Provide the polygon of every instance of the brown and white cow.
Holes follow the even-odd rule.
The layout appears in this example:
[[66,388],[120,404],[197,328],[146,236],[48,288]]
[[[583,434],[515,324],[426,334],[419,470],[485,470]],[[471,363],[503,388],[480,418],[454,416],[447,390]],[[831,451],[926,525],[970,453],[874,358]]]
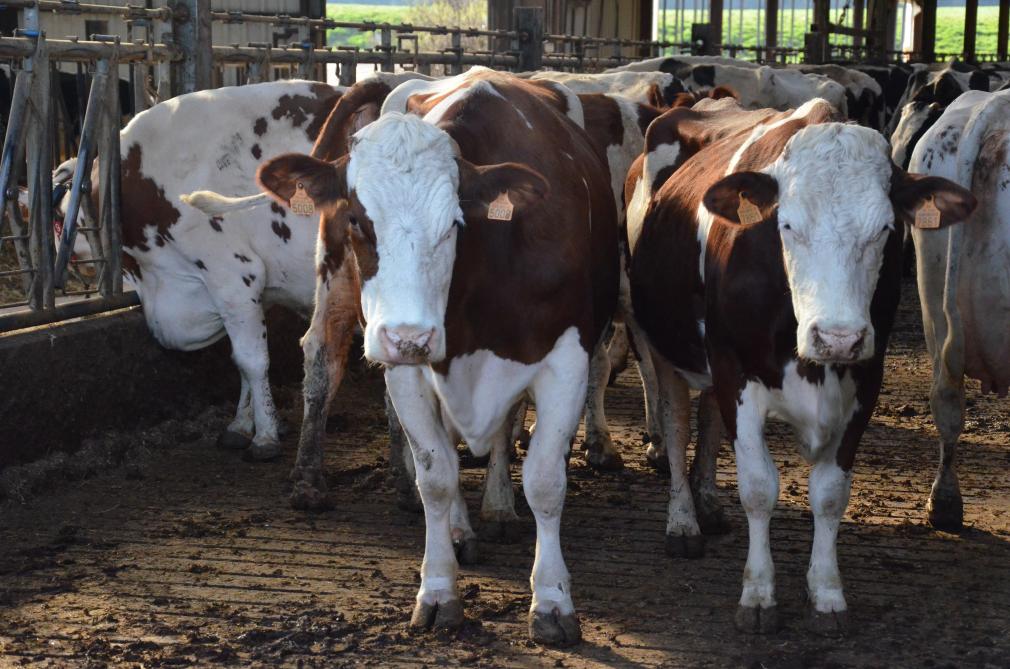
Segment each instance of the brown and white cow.
[[538,421],[523,468],[524,492],[537,523],[538,541],[531,582],[534,594],[529,618],[530,636],[537,642],[566,645],[581,637],[558,535],[565,490],[565,458],[582,412],[590,361],[616,308],[618,284],[617,225],[606,162],[573,119],[581,116],[578,99],[552,88],[476,67],[465,75],[435,82],[408,82],[389,95],[378,120],[356,133],[347,156],[331,163],[300,155],[281,156],[266,163],[259,172],[260,184],[283,204],[303,208],[306,198],[320,215],[319,282],[351,265],[360,273],[366,358],[385,366],[387,388],[410,443],[426,519],[426,544],[419,591],[411,622],[414,627],[455,627],[462,621],[450,524],[451,505],[459,496],[458,459],[449,432],[459,432],[475,454],[484,455],[506,438],[512,405],[529,390],[538,406]]
[[947,178],[971,190],[980,202],[970,224],[942,230],[912,229],[917,259],[917,277],[926,343],[934,365],[929,404],[940,435],[940,463],[928,503],[929,522],[936,528],[957,531],[963,524],[963,507],[955,465],[956,449],[964,425],[965,397],[964,376],[980,380],[982,391],[1005,396],[1010,388],[1010,192],[1010,90],[996,93],[969,90],[953,101],[913,149],[909,168],[913,170]]
[[[856,447],[874,409],[883,374],[883,357],[900,295],[900,221],[913,222],[925,201],[936,202],[941,227],[966,218],[975,206],[970,192],[942,178],[911,176],[892,164],[886,141],[875,130],[837,122],[838,114],[826,101],[814,100],[793,112],[771,115],[751,128],[705,145],[677,168],[648,205],[640,230],[633,230],[630,268],[634,318],[650,349],[659,382],[662,425],[672,476],[667,541],[689,545],[700,540],[691,491],[684,473],[684,448],[689,438],[689,387],[711,390],[736,454],[739,493],[748,521],[750,542],[736,624],[745,632],[769,632],[778,625],[769,526],[778,495],[778,474],[762,435],[767,417],[780,417],[795,428],[800,454],[812,464],[809,493],[815,528],[807,581],[813,630],[831,634],[843,630],[846,610],[835,546],[840,521],[847,505]],[[685,143],[671,135],[669,154]]]

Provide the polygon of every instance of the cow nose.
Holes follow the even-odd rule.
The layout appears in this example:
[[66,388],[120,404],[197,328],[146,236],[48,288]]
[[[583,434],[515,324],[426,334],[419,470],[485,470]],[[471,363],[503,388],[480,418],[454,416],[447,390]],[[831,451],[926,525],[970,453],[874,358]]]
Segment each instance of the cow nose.
[[390,360],[399,363],[418,363],[427,360],[431,352],[431,345],[436,329],[409,325],[402,325],[390,328],[382,327],[379,333],[381,343]]
[[812,328],[812,336],[813,346],[818,356],[826,360],[835,360],[842,361],[859,359],[862,354],[868,328],[851,329],[833,328],[822,328],[815,325]]

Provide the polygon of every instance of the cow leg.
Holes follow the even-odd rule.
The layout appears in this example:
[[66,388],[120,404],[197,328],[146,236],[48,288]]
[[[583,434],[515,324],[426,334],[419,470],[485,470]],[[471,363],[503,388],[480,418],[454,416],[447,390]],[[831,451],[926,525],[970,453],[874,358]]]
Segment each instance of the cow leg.
[[940,434],[940,460],[927,505],[928,519],[931,525],[938,530],[957,532],[963,528],[963,505],[956,468],[956,452],[964,421],[964,394],[963,377],[955,381],[942,372],[934,378],[930,396],[931,411]]
[[717,460],[725,430],[713,390],[706,390],[700,395],[698,413],[698,442],[690,473],[690,481],[699,525],[703,534],[726,534],[730,528],[720,501],[716,481]]
[[662,425],[661,430],[669,464],[670,480],[670,492],[665,549],[667,554],[673,557],[700,558],[704,552],[704,540],[697,522],[693,498],[686,473],[686,449],[690,439],[690,399],[688,384],[667,361],[660,360],[657,353],[653,358],[657,368],[659,416]]
[[268,379],[269,358],[266,337],[267,333],[264,315],[258,304],[251,304],[249,308],[241,312],[231,311],[223,314],[223,320],[233,348],[232,356],[249,388],[250,402],[256,433],[246,451],[247,457],[257,461],[269,461],[281,454],[280,443],[277,432],[278,426],[277,415]]
[[838,635],[845,632],[847,620],[847,609],[838,567],[836,542],[840,523],[848,503],[851,486],[851,472],[847,472],[837,465],[833,456],[814,464],[809,479],[809,498],[814,518],[814,537],[807,577],[809,605],[809,620],[812,631],[827,635]]
[[240,369],[241,386],[240,395],[234,420],[227,427],[218,437],[217,444],[220,448],[231,450],[244,450],[251,444],[254,433],[255,427],[251,401],[251,392],[249,383],[244,373]]
[[489,538],[503,538],[510,539],[514,537],[519,519],[515,511],[514,492],[510,475],[509,438],[514,433],[514,426],[507,422],[494,436],[490,451],[490,456],[486,474],[480,517],[483,535]]
[[630,346],[626,326],[622,323],[614,323],[614,332],[607,348],[608,358],[610,364],[610,368],[608,380],[608,386],[613,385],[620,374],[627,369],[627,362]]
[[356,271],[351,262],[344,262],[337,273],[317,286],[316,305],[309,328],[301,341],[304,359],[303,400],[303,419],[295,465],[290,475],[293,487],[289,500],[294,509],[321,509],[328,506],[323,468],[323,442],[329,406],[343,376],[358,314],[359,290]]
[[588,362],[584,352],[576,343],[567,350],[557,350],[548,357],[547,363],[534,380],[534,400],[539,415],[523,467],[523,483],[525,495],[536,522],[537,542],[531,581],[533,596],[528,622],[530,638],[536,643],[561,646],[578,643],[581,639],[581,628],[571,597],[569,573],[563,558],[560,542],[561,517],[566,489],[566,455],[570,448],[571,438],[577,429],[585,396]]
[[610,362],[604,338],[595,349],[590,364],[588,386],[585,408],[585,441],[583,445],[585,461],[594,469],[604,471],[615,471],[623,468],[623,460],[613,444],[606,421],[604,402],[610,367]]
[[416,476],[413,465],[413,460],[406,437],[392,403],[387,389],[384,394],[390,444],[389,458],[391,478],[396,492],[396,502],[398,507],[408,511],[421,512],[422,508],[416,486]]
[[[462,486],[457,485],[456,494],[452,501],[450,509],[450,530],[454,549],[459,565],[472,565],[479,563],[478,544],[477,536],[469,520],[468,507],[462,493]],[[450,437],[450,443],[455,442]]]
[[451,507],[459,498],[459,463],[455,447],[442,423],[437,399],[418,368],[410,366],[398,366],[386,369],[387,388],[408,439],[417,475],[417,485],[423,505],[425,518],[425,551],[421,569],[421,581],[410,623],[412,628],[455,628],[463,623],[463,608],[457,593],[456,581],[457,563],[450,526]]
[[662,476],[669,472],[669,464],[663,443],[659,409],[657,402],[659,393],[656,369],[653,363],[651,350],[644,334],[633,317],[626,316],[626,324],[628,331],[630,345],[635,355],[643,389],[648,446],[646,450],[646,459]]
[[735,619],[737,628],[744,633],[772,633],[778,626],[776,601],[774,595],[774,568],[770,547],[770,520],[779,495],[778,472],[766,446],[763,433],[766,413],[766,403],[761,391],[752,385],[744,387],[736,407],[721,406],[723,410],[735,411],[737,433],[734,444],[737,463],[739,495],[748,520],[749,539],[748,554],[744,572],[743,589]]

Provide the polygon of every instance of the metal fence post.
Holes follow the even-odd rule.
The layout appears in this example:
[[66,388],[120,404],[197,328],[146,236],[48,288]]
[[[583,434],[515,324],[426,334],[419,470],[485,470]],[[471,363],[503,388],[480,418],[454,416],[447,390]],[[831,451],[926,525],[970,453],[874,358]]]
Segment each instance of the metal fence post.
[[36,39],[36,48],[30,63],[33,73],[29,99],[30,110],[26,119],[27,123],[25,141],[27,162],[27,182],[30,206],[30,251],[34,273],[29,302],[33,309],[52,309],[55,305],[55,297],[52,262],[53,247],[52,214],[52,141],[51,122],[52,100],[50,89],[50,64],[44,35],[40,33]]
[[178,73],[172,90],[176,95],[211,88],[213,78],[213,54],[211,38],[211,13],[210,0],[175,0],[173,11],[174,38],[183,55],[183,59],[178,66]]
[[535,71],[541,69],[543,60],[544,10],[540,7],[515,7],[515,25],[518,33],[519,71]]
[[100,276],[99,288],[101,295],[105,297],[122,293],[121,248],[121,229],[120,212],[121,200],[120,107],[118,79],[115,75],[118,71],[118,56],[114,53],[106,63],[111,75],[106,87],[106,94],[103,99],[104,106],[97,145],[100,172],[99,177],[100,190],[99,203],[100,236],[104,262]]

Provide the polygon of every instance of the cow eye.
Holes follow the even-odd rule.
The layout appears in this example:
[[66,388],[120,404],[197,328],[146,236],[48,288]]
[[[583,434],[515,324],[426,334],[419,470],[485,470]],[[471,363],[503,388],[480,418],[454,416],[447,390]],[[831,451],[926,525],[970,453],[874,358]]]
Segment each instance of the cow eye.
[[352,214],[348,216],[349,223],[353,226],[357,227],[358,225],[358,221],[357,217]]
[[782,225],[782,229],[785,230],[792,230],[791,224],[785,223]]

